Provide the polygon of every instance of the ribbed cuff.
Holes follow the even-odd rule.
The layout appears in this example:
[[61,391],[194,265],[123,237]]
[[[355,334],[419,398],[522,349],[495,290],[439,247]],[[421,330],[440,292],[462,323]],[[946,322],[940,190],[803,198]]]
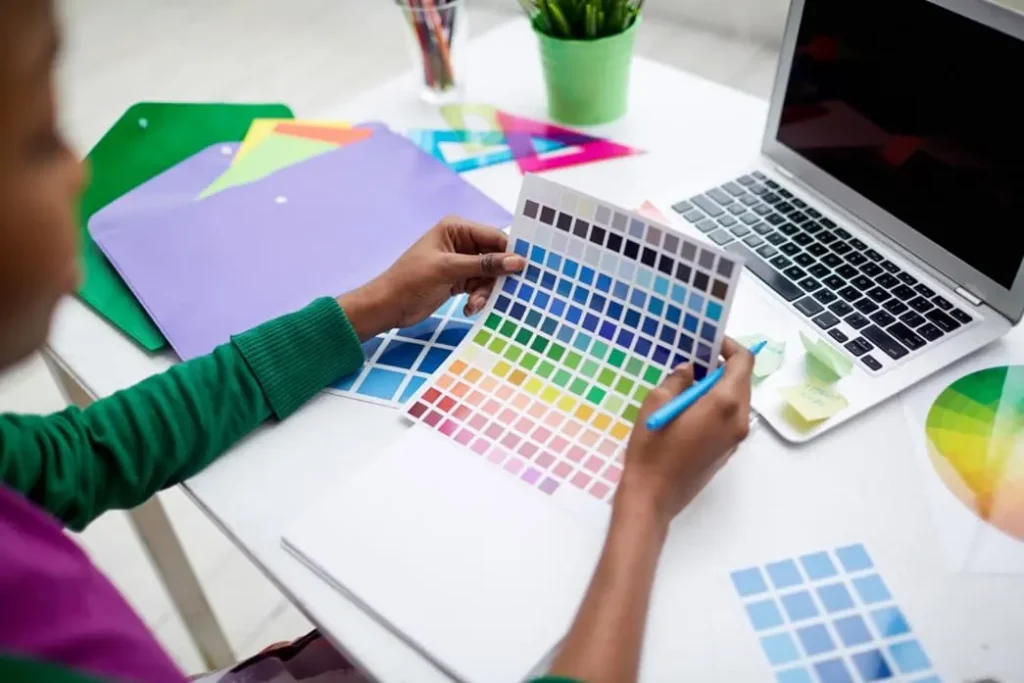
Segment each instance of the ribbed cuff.
[[363,364],[364,358],[360,342],[352,326],[336,301],[326,297],[317,300],[301,310],[269,321],[249,331],[232,337],[232,341],[248,364],[262,387],[273,412],[278,419],[284,419],[321,390],[339,378],[353,372]]

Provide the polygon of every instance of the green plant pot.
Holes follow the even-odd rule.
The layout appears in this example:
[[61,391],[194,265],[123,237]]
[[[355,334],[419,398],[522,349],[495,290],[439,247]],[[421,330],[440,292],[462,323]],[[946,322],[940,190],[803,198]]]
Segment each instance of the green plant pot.
[[623,33],[594,40],[569,40],[552,37],[535,30],[539,43],[548,99],[549,116],[558,122],[574,125],[594,125],[610,122],[623,116],[627,110],[629,85],[635,33],[639,23],[639,19]]

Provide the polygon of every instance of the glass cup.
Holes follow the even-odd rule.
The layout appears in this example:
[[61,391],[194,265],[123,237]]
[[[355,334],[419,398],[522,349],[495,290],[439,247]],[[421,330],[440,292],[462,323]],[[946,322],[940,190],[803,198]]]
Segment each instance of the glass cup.
[[395,0],[405,25],[409,46],[418,80],[421,84],[421,99],[432,104],[443,104],[459,101],[462,96],[464,82],[463,55],[468,34],[468,18],[465,0]]

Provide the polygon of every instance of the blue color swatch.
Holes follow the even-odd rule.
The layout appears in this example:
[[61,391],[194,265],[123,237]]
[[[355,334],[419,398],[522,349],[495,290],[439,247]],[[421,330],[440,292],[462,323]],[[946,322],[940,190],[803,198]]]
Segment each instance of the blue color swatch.
[[877,566],[863,545],[856,544],[771,561],[759,566],[742,567],[730,573],[730,578],[776,683],[867,683],[902,680],[942,683],[902,609],[897,605]]

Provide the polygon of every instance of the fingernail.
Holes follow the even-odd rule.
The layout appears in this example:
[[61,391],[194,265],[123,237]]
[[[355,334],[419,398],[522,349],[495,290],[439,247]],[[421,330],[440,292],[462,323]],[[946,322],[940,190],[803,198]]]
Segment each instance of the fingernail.
[[519,256],[508,256],[503,258],[501,264],[505,273],[513,273],[518,272],[525,267],[525,259]]

